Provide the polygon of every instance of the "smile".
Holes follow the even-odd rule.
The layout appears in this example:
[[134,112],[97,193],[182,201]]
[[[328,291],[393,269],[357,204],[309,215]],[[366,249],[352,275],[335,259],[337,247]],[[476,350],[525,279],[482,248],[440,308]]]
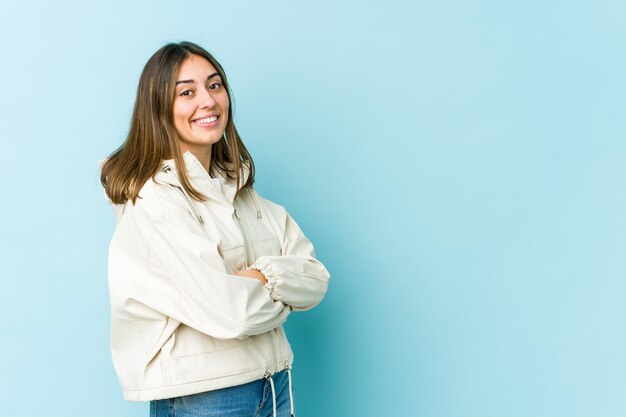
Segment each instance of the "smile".
[[217,121],[218,117],[219,116],[209,116],[211,117],[207,117],[199,119],[193,120],[192,123],[202,125],[210,125]]

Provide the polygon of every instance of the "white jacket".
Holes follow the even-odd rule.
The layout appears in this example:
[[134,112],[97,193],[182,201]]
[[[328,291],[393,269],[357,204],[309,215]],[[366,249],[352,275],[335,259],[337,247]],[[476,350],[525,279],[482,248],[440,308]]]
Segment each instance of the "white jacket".
[[[306,310],[319,303],[327,290],[329,273],[315,257],[313,247],[284,208],[260,197],[253,189],[242,191],[234,201],[235,185],[221,177],[217,185],[193,154],[186,152],[184,158],[191,185],[207,197],[207,201],[199,202],[190,198],[179,183],[173,161],[164,161],[154,180],[146,181],[134,206],[131,202],[115,206],[118,222],[109,250],[109,283],[112,314],[111,347],[114,365],[126,400],[141,401],[175,397],[247,383],[291,366],[293,355],[282,326],[292,310]],[[258,280],[233,275],[233,271],[248,268],[260,269],[269,281],[264,287]]]

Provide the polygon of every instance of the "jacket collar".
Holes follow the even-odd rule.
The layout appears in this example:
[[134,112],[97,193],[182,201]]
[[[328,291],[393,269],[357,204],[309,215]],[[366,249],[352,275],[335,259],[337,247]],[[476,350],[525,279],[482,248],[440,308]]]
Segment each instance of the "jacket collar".
[[[191,152],[187,151],[183,154],[183,159],[188,176],[191,183],[196,189],[210,198],[217,198],[221,199],[225,198],[232,206],[237,189],[235,181],[225,178],[222,173],[216,170],[214,171],[216,176],[220,182],[222,190],[216,190],[211,181],[211,177],[197,158]],[[162,160],[161,167],[154,176],[157,182],[168,184],[183,188],[178,176],[176,166],[176,162],[172,159]],[[243,182],[247,180],[249,173],[248,167],[244,165]],[[216,193],[223,195],[218,197]]]

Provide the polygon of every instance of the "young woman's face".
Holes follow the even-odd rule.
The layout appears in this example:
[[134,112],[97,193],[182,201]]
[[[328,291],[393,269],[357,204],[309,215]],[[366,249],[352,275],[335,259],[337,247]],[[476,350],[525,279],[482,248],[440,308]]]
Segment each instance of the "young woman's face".
[[229,100],[227,92],[217,71],[211,63],[204,58],[196,55],[192,55],[181,64],[177,79],[173,109],[174,126],[180,137],[180,144],[182,152],[189,151],[197,155],[205,153],[215,143],[219,141],[223,134],[228,120]]

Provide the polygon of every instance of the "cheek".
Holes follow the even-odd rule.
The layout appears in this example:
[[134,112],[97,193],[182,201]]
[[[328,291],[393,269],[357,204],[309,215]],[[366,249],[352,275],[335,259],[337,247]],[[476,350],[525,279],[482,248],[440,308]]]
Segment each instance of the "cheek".
[[174,123],[175,127],[179,129],[186,126],[188,120],[191,116],[186,106],[182,105],[175,105],[173,109],[173,113]]
[[220,106],[224,112],[225,113],[227,114],[228,112],[230,103],[229,102],[228,95],[226,94],[225,93],[222,102],[221,104],[220,102]]

